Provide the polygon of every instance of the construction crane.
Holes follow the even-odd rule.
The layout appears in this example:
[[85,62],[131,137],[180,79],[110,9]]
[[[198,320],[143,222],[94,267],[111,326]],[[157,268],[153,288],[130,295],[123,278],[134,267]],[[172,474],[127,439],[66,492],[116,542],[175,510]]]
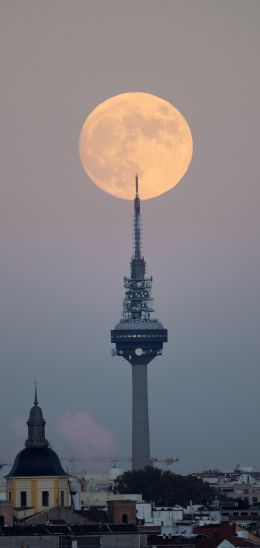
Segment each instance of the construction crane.
[[66,461],[72,464],[76,462],[91,462],[95,463],[112,462],[115,464],[121,462],[129,462],[132,460],[131,457],[116,457],[94,456],[84,457],[76,456],[73,455],[69,457],[62,457],[61,459],[62,461]]
[[[66,461],[73,465],[77,462],[86,462],[99,463],[112,462],[114,467],[117,464],[131,462],[133,458],[129,457],[111,456],[112,457],[106,456],[95,456],[83,457],[72,455],[73,456],[60,458],[62,461]],[[171,466],[180,460],[178,458],[172,457],[168,457],[160,459],[161,458],[152,457],[150,460],[150,464],[153,466],[158,463],[163,463],[167,466]]]

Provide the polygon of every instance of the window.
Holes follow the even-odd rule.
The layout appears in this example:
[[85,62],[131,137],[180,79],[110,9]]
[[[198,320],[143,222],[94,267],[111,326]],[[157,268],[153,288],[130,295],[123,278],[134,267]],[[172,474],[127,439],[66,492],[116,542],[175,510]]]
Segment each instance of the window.
[[8,493],[8,500],[11,501],[12,499],[12,493],[10,490]]
[[21,491],[20,494],[20,506],[22,507],[26,507],[27,505],[27,492],[25,491]]
[[128,522],[128,516],[125,512],[122,516],[122,523],[127,524]]
[[42,506],[47,507],[49,506],[49,492],[47,491],[42,491]]
[[60,492],[60,502],[61,506],[64,506],[64,492],[62,489]]

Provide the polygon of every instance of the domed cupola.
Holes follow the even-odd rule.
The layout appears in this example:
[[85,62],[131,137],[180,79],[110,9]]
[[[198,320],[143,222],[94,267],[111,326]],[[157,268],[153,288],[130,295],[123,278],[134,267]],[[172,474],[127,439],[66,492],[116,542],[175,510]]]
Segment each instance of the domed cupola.
[[28,421],[27,420],[28,430],[28,437],[25,443],[25,447],[48,447],[49,443],[45,437],[45,425],[46,423],[43,417],[42,411],[38,404],[37,390],[37,386],[35,384],[35,391],[34,406],[31,408]]
[[29,511],[30,515],[58,505],[67,507],[70,503],[70,496],[68,475],[63,469],[59,458],[55,451],[49,447],[49,443],[45,436],[45,422],[42,411],[38,404],[37,390],[35,382],[35,391],[34,404],[30,411],[29,418],[27,422],[28,430],[28,436],[25,442],[25,447],[17,454],[12,467],[6,478],[6,487],[8,500],[12,501],[13,507],[16,508],[18,517],[21,510],[21,517],[25,517],[23,513],[25,508]]
[[30,411],[29,418],[27,422],[28,428],[28,436],[25,442],[25,448],[19,452],[15,459],[13,466],[7,477],[31,477],[35,476],[39,477],[43,476],[56,477],[68,477],[62,467],[58,455],[49,447],[49,443],[45,436],[45,425],[46,423],[43,417],[42,411],[38,404],[37,389],[35,384],[35,391],[34,404]]

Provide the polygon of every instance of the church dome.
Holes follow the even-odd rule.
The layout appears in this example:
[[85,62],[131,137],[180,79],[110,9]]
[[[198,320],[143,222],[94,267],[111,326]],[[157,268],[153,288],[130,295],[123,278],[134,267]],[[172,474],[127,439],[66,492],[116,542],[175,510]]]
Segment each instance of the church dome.
[[63,476],[67,477],[66,473],[63,469],[56,453],[50,447],[27,447],[20,452],[19,452],[15,459],[12,469],[6,477],[8,478],[13,477],[22,477],[53,476],[58,477]]
[[49,443],[45,436],[45,422],[42,411],[38,404],[37,390],[35,385],[35,392],[34,405],[31,409],[27,423],[28,427],[28,436],[25,442],[25,449],[19,452],[15,459],[12,469],[6,477],[8,478],[19,477],[55,476],[56,477],[62,476],[67,477],[66,473],[63,469],[56,453],[49,447]]

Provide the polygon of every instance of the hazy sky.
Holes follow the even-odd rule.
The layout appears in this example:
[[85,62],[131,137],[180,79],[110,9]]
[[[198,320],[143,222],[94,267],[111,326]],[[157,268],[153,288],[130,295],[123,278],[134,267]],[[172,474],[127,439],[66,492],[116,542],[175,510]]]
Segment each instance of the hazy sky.
[[1,197],[0,206],[1,272],[0,286],[1,320],[0,336],[1,376],[0,394],[1,460],[13,457],[22,446],[26,435],[24,426],[33,398],[33,382],[35,375],[39,382],[39,397],[47,423],[47,436],[60,455],[131,455],[131,367],[118,358],[111,357],[110,331],[120,319],[123,295],[123,275],[128,274],[132,243],[132,204],[106,195],[89,181],[80,164],[78,153],[78,139],[83,120],[95,106],[110,96],[127,91],[144,91],[160,96],[173,103],[189,121],[194,141],[194,155],[189,171],[175,189],[142,205],[144,253],[149,273],[154,276],[153,291],[157,316],[168,329],[169,339],[162,356],[149,365],[149,398],[152,456],[179,456],[178,472],[187,472],[214,466],[229,468],[238,463],[260,466],[259,401],[259,290],[260,268],[259,243],[259,145],[260,139],[259,100],[260,0],[46,0],[1,0],[0,35],[1,82],[0,105]]

